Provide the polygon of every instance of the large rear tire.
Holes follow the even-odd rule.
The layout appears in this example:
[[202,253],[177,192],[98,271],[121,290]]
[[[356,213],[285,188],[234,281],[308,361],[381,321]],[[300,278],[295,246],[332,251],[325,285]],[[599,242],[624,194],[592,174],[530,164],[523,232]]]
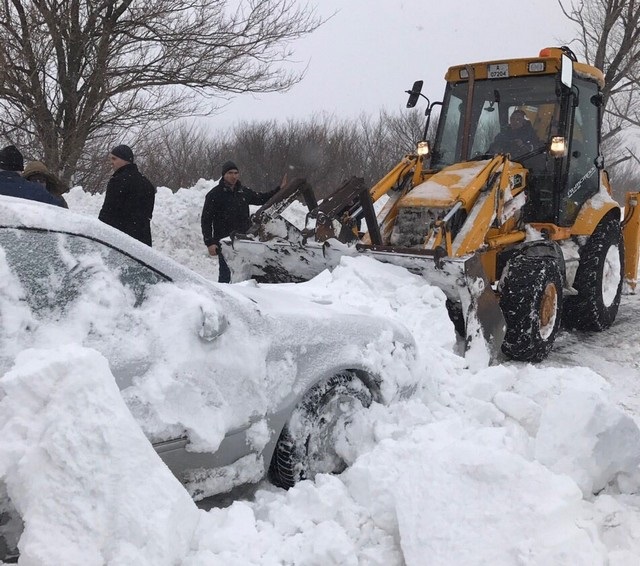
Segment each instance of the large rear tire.
[[531,257],[520,255],[509,260],[506,267],[507,271],[501,287],[500,305],[506,322],[506,332],[502,347],[503,354],[516,361],[539,362],[546,358],[551,350],[560,324],[562,308],[562,276],[557,261],[548,257]]
[[611,326],[616,318],[620,302],[624,275],[624,246],[620,222],[614,216],[609,216],[600,223],[580,251],[580,260],[573,286],[579,293],[574,296],[567,296],[564,306],[563,322],[566,327],[586,331],[601,331]]
[[371,391],[353,372],[345,371],[330,378],[314,386],[305,396],[299,406],[295,409],[281,433],[270,464],[269,479],[273,484],[288,489],[303,479],[313,479],[317,473],[341,473],[347,466],[342,457],[336,452],[335,443],[337,436],[350,423],[355,412],[371,405],[373,398]]

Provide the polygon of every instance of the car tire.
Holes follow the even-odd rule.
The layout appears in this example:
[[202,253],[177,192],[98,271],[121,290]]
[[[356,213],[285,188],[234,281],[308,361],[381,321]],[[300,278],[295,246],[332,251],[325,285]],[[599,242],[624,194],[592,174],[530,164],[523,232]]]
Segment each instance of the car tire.
[[274,485],[288,489],[303,479],[313,479],[317,473],[341,473],[346,467],[346,462],[335,452],[335,439],[338,432],[349,424],[356,411],[369,407],[373,400],[372,393],[353,371],[345,371],[313,386],[293,412],[281,433],[272,458],[269,471],[269,479]]
[[562,277],[558,264],[553,258],[519,255],[509,260],[506,269],[508,270],[501,287],[500,305],[506,322],[506,332],[502,347],[503,354],[516,361],[539,362],[546,358],[551,350],[560,325],[562,308]]
[[567,297],[564,305],[563,324],[568,328],[586,331],[601,331],[611,326],[616,318],[620,302],[624,277],[624,246],[620,222],[614,217],[610,216],[601,221],[580,251],[580,260],[573,286],[578,291],[577,295]]

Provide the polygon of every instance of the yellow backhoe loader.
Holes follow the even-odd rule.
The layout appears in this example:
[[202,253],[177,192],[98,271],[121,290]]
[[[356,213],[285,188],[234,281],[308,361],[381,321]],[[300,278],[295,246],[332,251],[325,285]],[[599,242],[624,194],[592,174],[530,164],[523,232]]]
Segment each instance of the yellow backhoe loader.
[[[544,48],[537,57],[465,64],[447,69],[444,101],[431,103],[422,93],[422,81],[417,81],[409,92],[408,108],[415,106],[421,96],[427,101],[425,133],[415,152],[407,155],[382,179],[369,189],[361,178],[352,178],[318,205],[310,186],[302,179],[294,181],[257,212],[248,234],[235,234],[223,242],[223,252],[231,268],[233,281],[251,278],[267,282],[304,281],[338,264],[343,255],[367,254],[379,260],[406,267],[444,290],[451,319],[471,350],[480,338],[490,356],[497,357],[500,351],[511,359],[534,362],[544,359],[551,350],[561,322],[568,328],[601,331],[615,321],[624,281],[632,291],[636,284],[640,230],[637,193],[627,194],[623,212],[613,197],[600,148],[604,77],[600,70],[577,61],[570,48]],[[301,195],[309,208],[305,227],[297,227],[286,219],[286,208]],[[441,107],[434,141],[426,140],[432,110]],[[516,118],[526,127],[527,136],[514,136]]]

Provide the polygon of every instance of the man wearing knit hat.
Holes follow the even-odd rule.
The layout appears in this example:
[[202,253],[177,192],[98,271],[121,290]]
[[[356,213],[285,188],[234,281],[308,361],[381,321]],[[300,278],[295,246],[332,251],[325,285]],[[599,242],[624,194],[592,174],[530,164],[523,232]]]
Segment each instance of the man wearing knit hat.
[[0,150],[0,194],[15,197],[41,202],[63,207],[63,204],[59,201],[42,186],[36,183],[28,181],[19,174],[24,168],[24,161],[21,152],[13,145],[8,145]]
[[66,201],[62,195],[69,190],[69,187],[50,171],[42,161],[31,161],[26,163],[21,176],[29,181],[42,185],[50,194],[52,194],[61,207],[68,208]]
[[134,155],[132,149],[126,145],[119,145],[111,149],[109,157],[112,168],[114,172],[108,184],[103,205],[99,214],[99,219],[104,222],[140,241],[151,246],[152,241],[150,224],[153,212],[155,201],[156,188],[138,169],[134,162]]
[[204,240],[210,255],[219,257],[219,282],[228,283],[231,279],[230,269],[220,252],[219,241],[234,232],[244,233],[251,225],[249,210],[249,205],[263,205],[287,183],[286,173],[280,185],[271,191],[263,193],[258,193],[242,185],[239,179],[239,169],[233,161],[227,161],[221,167],[221,178],[218,184],[206,195],[201,217],[201,227]]

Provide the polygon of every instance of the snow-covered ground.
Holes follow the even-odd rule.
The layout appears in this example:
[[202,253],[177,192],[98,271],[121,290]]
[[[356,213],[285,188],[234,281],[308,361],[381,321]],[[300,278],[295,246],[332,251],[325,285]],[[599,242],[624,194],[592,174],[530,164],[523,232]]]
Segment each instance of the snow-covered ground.
[[[352,464],[341,476],[322,476],[285,491],[264,483],[250,496],[223,508],[199,509],[160,461],[123,403],[105,360],[96,352],[76,344],[17,356],[14,368],[0,379],[0,480],[4,480],[29,521],[21,543],[21,564],[82,565],[346,565],[592,565],[633,566],[640,555],[640,372],[638,368],[640,296],[624,295],[617,324],[601,334],[561,334],[550,359],[537,366],[510,362],[472,372],[458,352],[454,330],[447,316],[442,292],[402,269],[365,258],[348,258],[332,273],[325,272],[309,283],[281,286],[282,291],[389,317],[407,325],[418,343],[423,384],[414,398],[386,407],[376,405],[355,422],[341,451]],[[209,278],[217,278],[216,260],[208,256],[200,234],[199,218],[204,196],[213,182],[202,181],[193,188],[175,193],[159,188],[152,227],[154,247]],[[103,200],[74,188],[67,199],[72,210],[96,216]]]

